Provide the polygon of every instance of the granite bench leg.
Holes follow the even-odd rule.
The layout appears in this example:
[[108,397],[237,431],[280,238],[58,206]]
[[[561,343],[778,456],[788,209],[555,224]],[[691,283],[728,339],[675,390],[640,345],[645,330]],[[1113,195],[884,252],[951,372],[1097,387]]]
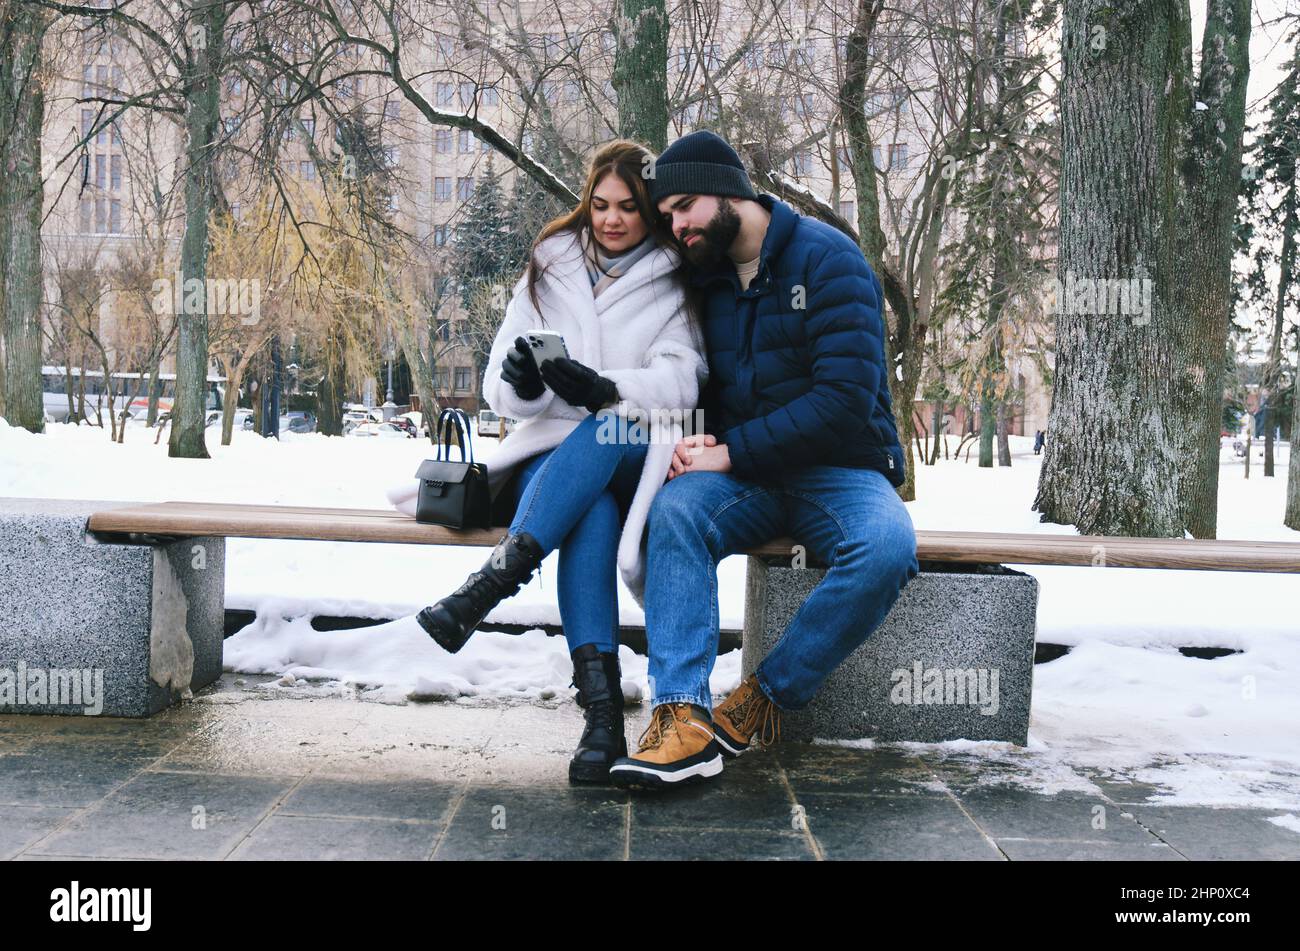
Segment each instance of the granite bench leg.
[[224,601],[224,537],[187,538],[156,544],[105,542],[85,532],[89,514],[134,503],[0,498],[0,713],[71,714],[147,717],[216,680],[221,675]]
[[[954,739],[993,740],[1027,744],[1032,687],[1038,585],[1034,577],[999,566],[955,566],[922,564],[922,570],[907,586],[879,629],[834,671],[807,709],[783,714],[782,737],[793,740],[874,738],[884,741],[940,742]],[[751,674],[781,635],[807,596],[825,576],[825,569],[793,568],[759,556],[749,556],[742,661],[744,676]]]

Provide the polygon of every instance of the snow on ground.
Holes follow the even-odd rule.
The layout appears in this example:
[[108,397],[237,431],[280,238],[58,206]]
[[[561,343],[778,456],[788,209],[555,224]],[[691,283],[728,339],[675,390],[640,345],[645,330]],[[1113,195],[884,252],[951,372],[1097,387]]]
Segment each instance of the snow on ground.
[[[1300,777],[1278,785],[1280,773],[1300,774],[1300,621],[1295,610],[1300,582],[1294,575],[1026,566],[1040,582],[1039,641],[1072,645],[1071,654],[1037,668],[1029,750],[989,743],[942,744],[959,753],[1030,758],[1022,781],[1046,791],[1079,783],[1072,766],[1128,771],[1129,778],[1171,788],[1170,802],[1224,804],[1238,802],[1300,809]],[[480,631],[458,655],[447,655],[429,641],[410,615],[451,591],[486,558],[487,549],[233,539],[227,542],[227,607],[256,610],[258,620],[225,642],[228,668],[363,685],[375,699],[481,696],[547,697],[569,691],[570,666],[563,642],[535,630],[519,637]],[[414,472],[429,450],[424,440],[329,438],[316,434],[284,434],[278,443],[241,430],[225,448],[209,429],[210,460],[173,460],[143,427],[131,427],[122,446],[97,429],[55,424],[40,438],[0,422],[0,495],[147,501],[186,500],[385,509],[384,488]],[[1032,455],[1030,438],[1012,438],[1013,467],[988,469],[954,459],[918,470],[918,500],[908,506],[917,528],[1062,533],[1073,528],[1039,522],[1032,505],[1041,458]],[[1242,463],[1225,450],[1220,479],[1219,537],[1300,541],[1300,534],[1282,526],[1288,452],[1280,446],[1277,478],[1263,479],[1258,445],[1249,481],[1242,479]],[[500,623],[558,624],[553,554],[533,581],[489,617]],[[742,625],[745,560],[732,556],[719,568],[720,619],[726,629]],[[309,617],[318,614],[394,618],[389,624],[349,631],[314,632]],[[622,648],[626,692],[633,698],[645,692],[645,658]],[[739,681],[739,651],[720,658],[710,686],[719,695]],[[1221,646],[1243,652],[1211,661],[1182,657],[1177,646]],[[620,621],[631,626],[643,623],[642,612],[620,582]],[[477,457],[490,466],[496,440],[477,439]]]

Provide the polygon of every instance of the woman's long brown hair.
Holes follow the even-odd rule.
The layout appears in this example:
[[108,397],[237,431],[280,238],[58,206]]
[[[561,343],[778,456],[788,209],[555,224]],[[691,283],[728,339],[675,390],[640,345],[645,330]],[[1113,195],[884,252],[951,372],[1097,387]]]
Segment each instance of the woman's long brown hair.
[[[549,237],[561,232],[586,233],[590,240],[594,240],[592,233],[591,201],[594,190],[607,174],[615,174],[628,188],[638,211],[646,225],[649,239],[666,245],[681,253],[669,229],[665,228],[651,199],[644,170],[653,168],[654,154],[643,145],[629,139],[616,139],[599,146],[590,160],[579,204],[569,212],[553,219],[543,227],[531,247],[526,273],[529,299],[545,325],[536,291],[536,284],[546,271],[547,265],[539,265],[536,255],[537,247]],[[678,268],[674,276],[685,292],[688,321],[702,348],[698,298],[688,282],[685,266]]]

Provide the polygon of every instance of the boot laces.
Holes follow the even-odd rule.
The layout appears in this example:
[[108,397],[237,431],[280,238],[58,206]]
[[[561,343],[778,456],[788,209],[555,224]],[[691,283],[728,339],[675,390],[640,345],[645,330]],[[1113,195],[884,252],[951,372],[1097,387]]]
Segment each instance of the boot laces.
[[670,734],[676,733],[678,724],[672,705],[665,704],[656,708],[650,724],[640,737],[638,753],[659,749],[667,739]]
[[780,738],[780,711],[756,685],[744,684],[741,689],[746,689],[747,693],[734,709],[725,712],[738,731],[750,737],[757,732],[760,746],[770,746]]
[[476,611],[483,611],[495,606],[499,602],[501,595],[499,591],[493,591],[497,586],[492,583],[492,579],[480,572],[473,572],[463,585],[454,592],[455,596],[467,597]]

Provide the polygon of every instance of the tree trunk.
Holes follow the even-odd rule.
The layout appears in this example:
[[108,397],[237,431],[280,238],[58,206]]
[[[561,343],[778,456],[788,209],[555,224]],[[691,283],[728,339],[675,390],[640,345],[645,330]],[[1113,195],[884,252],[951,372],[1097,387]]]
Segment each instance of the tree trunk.
[[642,142],[657,154],[665,148],[668,124],[667,83],[668,30],[665,0],[620,0],[615,21],[616,51],[612,82],[617,98],[619,136]]
[[10,124],[6,131],[5,166],[0,174],[6,185],[0,212],[5,218],[4,245],[0,252],[0,266],[4,271],[4,414],[9,423],[39,434],[44,428],[41,309],[42,275],[40,226],[42,214],[41,137],[44,114],[44,98],[41,76],[45,15],[37,5],[24,3],[6,5],[0,49],[3,55],[0,95],[7,101],[3,111]]
[[1297,347],[1295,393],[1292,398],[1293,408],[1288,466],[1288,480],[1284,518],[1284,524],[1289,528],[1300,531],[1300,347]]
[[1012,463],[1009,445],[1009,431],[1008,406],[1006,400],[1002,400],[997,403],[998,466],[1003,467],[1010,467]]
[[146,423],[148,427],[152,427],[157,423],[158,409],[158,386],[160,371],[160,356],[155,352],[151,357],[149,368],[148,387],[147,393],[148,397]]
[[994,401],[990,392],[990,383],[986,380],[983,385],[983,393],[981,399],[980,410],[979,451],[978,466],[984,468],[991,468],[993,464],[993,449],[996,430],[994,407]]
[[208,458],[204,439],[207,378],[209,360],[206,285],[209,242],[209,214],[212,205],[216,130],[219,118],[219,62],[224,38],[225,4],[189,0],[185,23],[191,28],[191,53],[183,80],[185,91],[186,163],[184,189],[186,207],[181,252],[182,297],[188,300],[187,288],[195,286],[203,303],[195,314],[188,305],[178,317],[176,390],[169,440],[169,457]]
[[422,418],[432,426],[431,420],[436,419],[438,408],[436,393],[433,383],[433,371],[419,346],[418,338],[413,328],[398,320],[396,328],[397,341],[411,371],[411,381],[419,397],[422,409]]
[[323,356],[324,372],[318,391],[318,431],[326,435],[341,436],[342,432],[343,375],[342,356],[333,333],[326,337]]
[[226,368],[227,381],[223,401],[223,409],[221,439],[221,445],[228,446],[232,442],[233,423],[238,405],[238,394],[246,366],[245,362],[239,361]]
[[943,420],[944,402],[940,399],[934,405],[932,428],[934,436],[934,441],[928,464],[932,466],[937,463],[939,456],[941,439],[943,435]]
[[[1179,110],[1189,110],[1190,31],[1185,2],[1149,4],[1144,0],[1065,0],[1062,44],[1060,226],[1060,292],[1056,325],[1057,362],[1047,444],[1034,506],[1044,521],[1073,524],[1084,534],[1180,537],[1187,508],[1180,504],[1180,481],[1189,440],[1179,429],[1190,426],[1198,443],[1205,419],[1174,414],[1188,406],[1173,392],[1184,375],[1172,320],[1186,317],[1168,304],[1172,293],[1163,280],[1173,227],[1202,233],[1202,221],[1176,221],[1178,161],[1183,148]],[[1116,313],[1110,299],[1120,280],[1129,288],[1141,288],[1143,280],[1155,281],[1148,312]],[[1096,295],[1104,289],[1108,300],[1099,307]],[[1202,366],[1201,377],[1216,376]]]

